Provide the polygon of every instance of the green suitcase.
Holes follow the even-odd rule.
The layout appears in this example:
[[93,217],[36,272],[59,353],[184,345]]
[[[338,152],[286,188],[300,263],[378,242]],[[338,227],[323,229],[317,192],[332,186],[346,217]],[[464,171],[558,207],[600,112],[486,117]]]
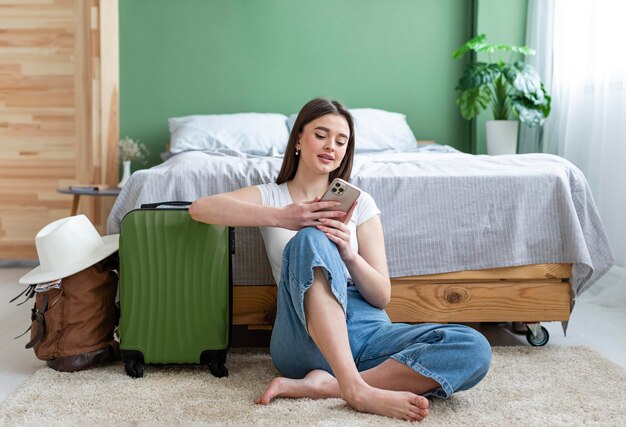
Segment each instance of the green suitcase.
[[234,252],[234,232],[231,227],[205,224],[193,220],[188,213],[188,202],[166,202],[147,205],[126,214],[121,223],[120,242],[120,347],[127,375],[135,378],[143,376],[143,364],[208,364],[210,372],[217,377],[228,376],[228,371],[224,365],[230,342],[232,319],[232,274],[231,257]]

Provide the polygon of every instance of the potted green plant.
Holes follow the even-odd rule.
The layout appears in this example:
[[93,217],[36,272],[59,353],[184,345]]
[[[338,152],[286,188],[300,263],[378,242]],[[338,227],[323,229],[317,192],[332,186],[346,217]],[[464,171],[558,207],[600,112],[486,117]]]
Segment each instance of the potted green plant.
[[[460,93],[456,101],[464,118],[470,120],[490,106],[495,120],[486,122],[488,154],[515,154],[517,145],[518,120],[531,127],[542,125],[550,112],[550,99],[538,74],[532,66],[514,58],[516,54],[527,55],[534,55],[536,51],[526,46],[514,46],[503,44],[488,44],[485,35],[481,34],[467,42],[454,52],[454,58],[462,58],[467,52],[487,53],[489,62],[473,61],[467,64],[456,88]],[[508,63],[501,60],[494,61],[492,55],[497,52],[507,52],[511,54]]]

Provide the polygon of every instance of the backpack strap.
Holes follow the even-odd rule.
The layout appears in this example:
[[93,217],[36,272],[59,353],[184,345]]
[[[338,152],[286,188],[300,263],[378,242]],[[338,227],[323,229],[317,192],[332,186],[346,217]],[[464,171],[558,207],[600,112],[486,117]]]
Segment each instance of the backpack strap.
[[[36,331],[36,335],[32,338],[30,342],[26,344],[25,348],[28,349],[34,347],[37,343],[43,339],[45,332],[46,328],[45,319],[45,313],[55,305],[60,299],[63,294],[62,290],[57,297],[49,304],[48,297],[48,293],[43,293],[42,304],[40,309],[37,309],[36,306],[32,309],[31,319],[35,322],[37,326]],[[28,332],[29,328],[25,333]]]
[[31,284],[26,287],[21,293],[9,301],[11,303],[13,302],[23,295],[25,295],[25,300],[17,305],[19,306],[23,304],[35,295],[35,292],[36,284]]
[[31,348],[39,342],[43,338],[45,329],[45,319],[44,315],[48,308],[48,296],[46,292],[43,296],[43,299],[41,309],[37,309],[36,306],[33,308],[31,318],[34,317],[33,321],[36,322],[37,327],[36,330],[36,335],[26,344],[25,348],[27,349]]

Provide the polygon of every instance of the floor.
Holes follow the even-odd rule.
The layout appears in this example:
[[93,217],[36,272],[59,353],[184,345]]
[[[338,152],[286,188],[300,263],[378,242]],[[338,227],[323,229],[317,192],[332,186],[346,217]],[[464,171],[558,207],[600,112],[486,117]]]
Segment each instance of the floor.
[[[582,295],[577,302],[569,323],[566,338],[560,323],[543,323],[551,336],[547,346],[575,346],[582,345],[594,348],[606,357],[626,369],[626,308],[622,304],[606,303],[606,299],[599,298],[598,293]],[[24,348],[29,339],[29,333],[18,339],[13,338],[26,330],[30,324],[30,311],[32,300],[20,306],[16,302],[9,304],[9,300],[20,293],[23,287],[16,282],[31,268],[0,268],[0,301],[4,302],[0,307],[0,382],[0,403],[9,396],[37,370],[45,364],[36,359],[33,352]],[[517,335],[511,332],[511,324],[474,324],[487,338],[493,346],[528,345],[524,335]],[[619,295],[615,298],[615,290],[613,287],[610,301],[626,301],[625,292],[619,289]],[[256,336],[247,341],[263,342],[263,336]],[[601,290],[602,279],[595,285]],[[239,344],[246,341],[239,338]]]

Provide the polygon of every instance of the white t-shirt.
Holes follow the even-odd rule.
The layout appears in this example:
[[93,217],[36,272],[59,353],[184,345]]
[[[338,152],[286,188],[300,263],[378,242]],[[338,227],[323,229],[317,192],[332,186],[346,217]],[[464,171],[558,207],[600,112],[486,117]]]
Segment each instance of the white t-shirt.
[[[296,231],[275,227],[259,227],[263,239],[273,275],[277,284],[280,282],[282,263],[282,256],[286,245],[296,233]],[[348,225],[351,233],[351,238],[350,243],[354,251],[358,253],[358,243],[356,233],[357,226],[365,222],[374,216],[380,214],[380,212],[373,199],[368,193],[361,191],[358,201],[350,221]],[[271,183],[267,184],[262,184],[257,186],[261,194],[262,202],[263,206],[280,207],[291,204],[292,200],[286,183],[280,184]],[[349,274],[346,268],[346,275],[350,278]]]

